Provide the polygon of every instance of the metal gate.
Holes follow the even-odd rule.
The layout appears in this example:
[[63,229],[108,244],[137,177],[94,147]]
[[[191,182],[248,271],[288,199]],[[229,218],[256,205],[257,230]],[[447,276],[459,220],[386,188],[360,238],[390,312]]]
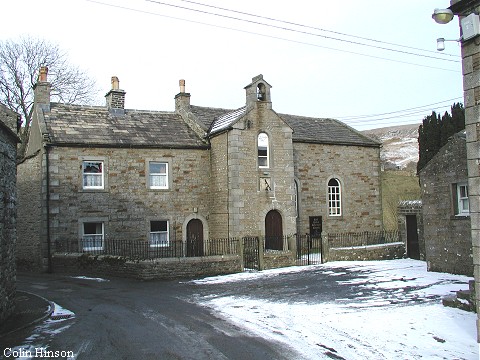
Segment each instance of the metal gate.
[[319,264],[323,263],[322,252],[322,237],[310,237],[310,235],[297,235],[297,258],[296,265],[310,265]]
[[244,271],[253,270],[259,270],[259,237],[243,237],[243,251]]

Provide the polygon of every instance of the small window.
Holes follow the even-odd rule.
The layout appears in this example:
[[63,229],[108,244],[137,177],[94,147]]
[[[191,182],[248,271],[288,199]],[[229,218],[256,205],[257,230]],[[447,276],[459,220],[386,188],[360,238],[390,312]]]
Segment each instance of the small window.
[[83,161],[82,165],[83,181],[83,189],[104,189],[104,167],[102,161]]
[[168,189],[168,163],[164,162],[149,162],[149,189]]
[[468,189],[468,185],[465,183],[460,183],[456,184],[456,215],[469,215],[469,208]]
[[333,178],[328,181],[328,210],[330,216],[341,216],[342,212],[341,211],[341,188],[340,183],[338,179]]
[[259,168],[268,168],[269,166],[269,142],[268,135],[265,133],[260,133],[258,136],[258,164]]
[[83,225],[82,244],[83,250],[103,250],[104,244],[104,224],[101,222],[84,222]]
[[299,186],[297,180],[294,180],[294,194],[293,198],[295,209],[295,214],[297,218],[299,215]]
[[165,247],[169,246],[169,230],[168,221],[150,221],[150,247]]

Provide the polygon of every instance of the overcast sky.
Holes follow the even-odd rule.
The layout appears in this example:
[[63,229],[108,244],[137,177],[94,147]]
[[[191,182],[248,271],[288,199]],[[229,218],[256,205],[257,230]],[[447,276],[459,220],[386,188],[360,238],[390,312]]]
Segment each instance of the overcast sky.
[[[273,109],[280,113],[319,117],[337,118],[360,130],[399,124],[418,123],[433,110],[443,113],[455,102],[463,102],[460,48],[457,42],[446,42],[446,51],[436,52],[436,39],[440,37],[453,40],[459,37],[458,18],[446,25],[438,25],[431,18],[434,8],[449,7],[449,0],[360,1],[356,0],[330,1],[298,0],[294,1],[174,0],[149,1],[145,0],[14,0],[3,3],[0,40],[15,39],[27,35],[48,40],[67,52],[71,63],[83,69],[96,81],[99,88],[99,105],[104,103],[103,96],[110,88],[111,75],[120,79],[120,88],[126,91],[126,108],[174,111],[174,97],[179,91],[178,81],[185,78],[192,105],[234,109],[245,105],[245,88],[254,76],[261,74],[272,87]],[[363,115],[386,114],[379,117]]]

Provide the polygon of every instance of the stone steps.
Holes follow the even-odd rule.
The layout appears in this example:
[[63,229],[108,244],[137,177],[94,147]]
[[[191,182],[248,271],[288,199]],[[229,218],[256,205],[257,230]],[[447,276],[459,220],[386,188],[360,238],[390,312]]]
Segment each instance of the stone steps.
[[475,299],[475,288],[474,281],[469,281],[469,290],[462,290],[458,291],[453,295],[449,295],[443,298],[442,301],[443,305],[446,306],[456,308],[463,310],[472,312],[476,312]]

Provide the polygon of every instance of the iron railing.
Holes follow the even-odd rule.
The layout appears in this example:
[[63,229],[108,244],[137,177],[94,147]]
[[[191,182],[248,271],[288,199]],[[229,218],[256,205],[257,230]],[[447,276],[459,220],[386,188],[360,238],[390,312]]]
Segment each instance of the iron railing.
[[217,239],[199,240],[191,239],[186,242],[181,240],[170,241],[160,246],[151,245],[148,241],[128,240],[105,239],[101,242],[96,242],[94,247],[87,241],[80,239],[73,241],[55,241],[55,253],[84,253],[94,255],[106,255],[119,256],[131,259],[142,260],[160,258],[176,258],[198,256],[202,257],[220,255],[231,255],[238,254],[238,240],[234,238],[224,238],[222,239]]
[[329,248],[344,248],[364,246],[368,246],[394,243],[399,241],[399,235],[397,230],[383,230],[381,231],[359,232],[333,233],[327,235],[328,243]]

